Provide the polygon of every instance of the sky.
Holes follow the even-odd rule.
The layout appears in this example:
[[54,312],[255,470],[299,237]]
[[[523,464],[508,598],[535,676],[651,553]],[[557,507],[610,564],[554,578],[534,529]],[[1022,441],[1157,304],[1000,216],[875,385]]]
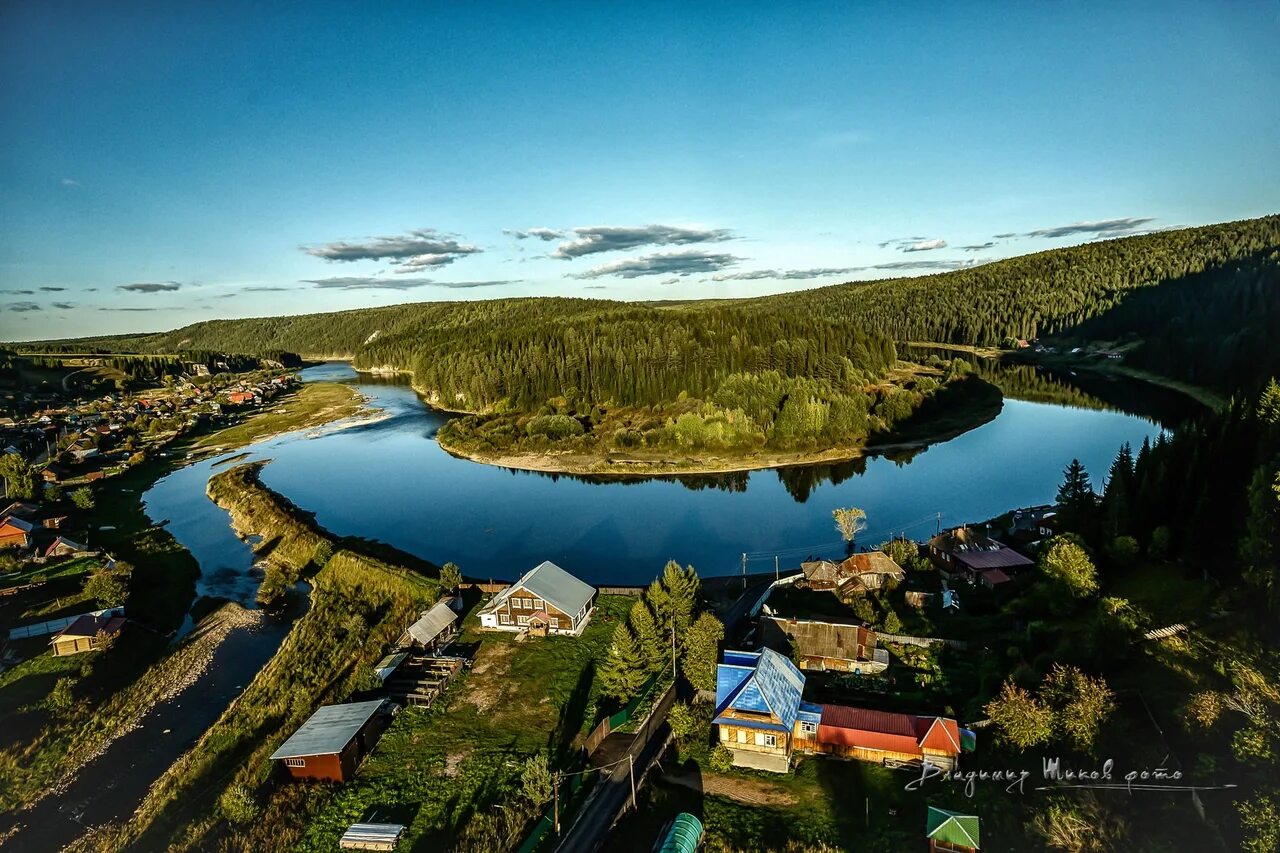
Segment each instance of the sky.
[[929,273],[1112,236],[1280,213],[1280,5],[1275,2],[851,3],[278,3],[10,2],[0,3],[0,341],[170,329],[203,319],[303,313],[409,302],[545,295],[642,300],[756,296],[853,280]]

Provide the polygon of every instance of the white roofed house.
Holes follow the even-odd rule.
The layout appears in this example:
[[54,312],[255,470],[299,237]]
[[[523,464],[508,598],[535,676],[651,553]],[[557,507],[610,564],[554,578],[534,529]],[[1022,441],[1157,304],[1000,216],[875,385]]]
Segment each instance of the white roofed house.
[[596,589],[553,563],[544,561],[494,597],[479,613],[482,627],[495,630],[524,631],[537,635],[554,634],[579,634],[588,622],[593,611]]

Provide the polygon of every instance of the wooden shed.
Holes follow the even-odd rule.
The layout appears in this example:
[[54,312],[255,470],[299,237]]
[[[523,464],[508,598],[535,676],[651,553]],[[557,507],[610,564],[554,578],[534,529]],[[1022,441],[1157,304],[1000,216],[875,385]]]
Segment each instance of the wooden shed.
[[396,706],[383,698],[370,701],[321,707],[271,755],[271,759],[278,761],[292,778],[344,782],[352,776],[362,760],[372,749],[394,713]]
[[52,648],[54,656],[64,656],[96,650],[101,646],[103,638],[113,639],[120,634],[126,621],[123,616],[108,611],[99,615],[91,614],[82,615],[60,632],[52,637]]

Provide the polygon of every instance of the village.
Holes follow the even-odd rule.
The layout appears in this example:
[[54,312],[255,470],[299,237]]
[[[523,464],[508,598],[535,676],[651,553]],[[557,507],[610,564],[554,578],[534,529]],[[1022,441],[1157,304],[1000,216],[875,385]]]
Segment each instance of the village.
[[[1024,698],[1064,716],[1091,706],[1071,731],[1087,731],[1087,750],[1114,709],[1111,690],[1073,665],[1049,672],[1039,699],[1014,683],[1065,642],[1083,648],[1082,634],[1138,639],[1156,624],[1130,608],[1081,620],[1079,607],[1061,601],[1089,602],[1097,582],[1080,584],[1063,570],[1095,572],[1071,525],[1072,506],[1024,506],[995,519],[943,530],[917,542],[902,536],[869,546],[859,540],[866,518],[856,507],[832,514],[846,548],[843,556],[814,557],[743,576],[703,578],[672,561],[648,587],[598,587],[546,560],[533,567],[512,567],[510,582],[468,578],[457,565],[429,569],[409,556],[335,539],[256,481],[255,465],[235,466],[214,477],[208,494],[231,512],[236,532],[252,542],[262,565],[283,568],[289,585],[309,581],[315,606],[294,628],[297,648],[325,642],[334,630],[345,639],[308,664],[286,643],[278,667],[304,667],[307,681],[286,721],[260,727],[253,738],[256,759],[237,766],[232,752],[217,759],[235,779],[219,797],[215,813],[238,833],[285,832],[303,850],[416,850],[425,838],[451,837],[454,850],[832,849],[866,842],[874,848],[957,852],[1004,848],[982,843],[992,824],[1005,833],[1022,818],[1008,803],[981,793],[975,800],[944,784],[917,787],[910,781],[1007,760]],[[71,402],[56,393],[14,393],[18,416],[5,421],[8,492],[16,498],[0,509],[0,708],[19,713],[24,727],[71,707],[139,647],[162,662],[171,631],[131,565],[89,533],[113,510],[96,501],[132,471],[191,453],[193,436],[215,448],[247,416],[266,417],[267,403],[299,391],[295,375],[275,371],[183,378],[146,391]],[[272,803],[306,797],[305,814],[284,829]],[[246,694],[265,704],[290,682],[263,682],[267,668]],[[52,672],[42,693],[13,676]],[[240,517],[231,505],[250,495],[263,505]],[[368,599],[366,584],[387,582],[391,597]],[[995,739],[1000,758],[983,756]]]

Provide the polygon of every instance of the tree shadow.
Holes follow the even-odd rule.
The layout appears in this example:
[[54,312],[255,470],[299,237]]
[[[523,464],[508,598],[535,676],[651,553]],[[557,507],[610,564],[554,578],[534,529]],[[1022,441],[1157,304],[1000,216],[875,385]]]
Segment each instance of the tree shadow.
[[575,748],[575,743],[584,725],[595,673],[595,664],[593,660],[583,668],[566,702],[561,710],[556,727],[551,733],[548,739],[548,749],[554,766],[563,766],[570,754]]

